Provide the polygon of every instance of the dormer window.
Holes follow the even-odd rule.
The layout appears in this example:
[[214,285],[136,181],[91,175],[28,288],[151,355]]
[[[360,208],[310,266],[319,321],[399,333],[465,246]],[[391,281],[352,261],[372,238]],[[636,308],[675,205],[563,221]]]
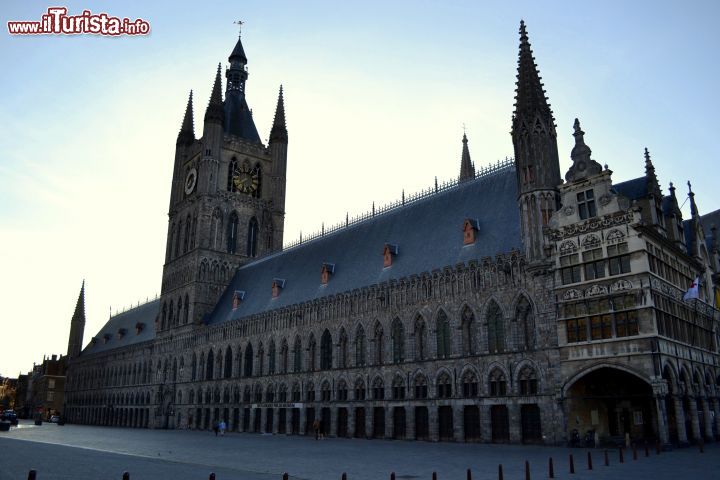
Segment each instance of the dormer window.
[[96,337],[92,337],[91,339],[91,343],[92,345],[96,345],[98,341],[98,338]]
[[127,332],[127,329],[123,328],[119,328],[121,329],[118,329],[117,334],[118,339],[120,339],[124,337]]
[[145,323],[139,322],[135,324],[136,335],[138,335],[143,331],[145,327]]
[[232,302],[232,309],[234,310],[238,308],[240,304],[244,299],[245,295],[245,291],[236,290],[233,295]]
[[383,266],[388,267],[392,265],[393,260],[393,256],[397,255],[399,251],[399,246],[395,244],[385,243],[383,253],[384,262]]
[[273,298],[277,298],[279,296],[280,292],[284,287],[286,282],[285,279],[283,279],[275,278],[274,280],[273,278],[272,289],[272,296]]
[[477,219],[466,218],[464,222],[463,228],[464,236],[463,244],[465,245],[474,244],[476,240],[478,229],[479,231],[479,224]]
[[322,285],[326,285],[328,283],[330,275],[334,274],[335,266],[334,264],[325,262],[327,263],[323,263],[321,270],[321,283]]
[[111,335],[107,333],[103,335],[103,343],[106,344],[111,339]]
[[594,197],[594,191],[590,189],[583,192],[577,193],[577,198],[578,212],[581,220],[583,220],[597,216],[596,207]]

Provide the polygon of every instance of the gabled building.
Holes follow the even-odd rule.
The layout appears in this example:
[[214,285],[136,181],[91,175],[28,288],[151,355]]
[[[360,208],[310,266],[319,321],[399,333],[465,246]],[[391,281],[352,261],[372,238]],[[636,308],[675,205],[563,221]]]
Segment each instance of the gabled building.
[[714,222],[718,212],[701,217],[690,190],[692,218],[683,220],[672,184],[669,195],[663,195],[649,153],[645,151],[645,174],[629,181],[614,182],[611,170],[594,161],[577,119],[571,169],[561,178],[555,121],[532,52],[525,25],[521,21],[516,98],[511,129],[515,158],[476,170],[463,134],[459,180],[433,187],[282,248],[288,139],[282,87],[267,147],[261,142],[246,100],[247,58],[239,39],[229,58],[224,99],[218,68],[200,139],[194,137],[192,93],[177,137],[161,298],[113,316],[80,352],[85,315],[76,309],[68,352],[70,363],[66,411],[69,422],[149,428],[207,429],[222,419],[235,431],[305,434],[317,418],[328,435],[347,437],[563,444],[577,432],[595,431],[601,443],[622,442],[626,438],[682,443],[716,437],[720,422],[719,315],[715,301],[720,263]]

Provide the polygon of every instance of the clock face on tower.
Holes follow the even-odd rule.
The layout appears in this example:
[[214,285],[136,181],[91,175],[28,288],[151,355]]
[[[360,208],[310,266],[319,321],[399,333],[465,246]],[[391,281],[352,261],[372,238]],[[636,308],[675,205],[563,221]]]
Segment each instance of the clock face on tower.
[[191,168],[188,173],[186,177],[185,183],[185,187],[184,192],[185,190],[186,195],[190,195],[193,192],[196,185],[197,177],[197,172],[195,168]]
[[247,194],[253,194],[257,190],[259,182],[259,175],[257,170],[250,170],[248,166],[242,166],[234,171],[232,180],[235,187],[239,192]]

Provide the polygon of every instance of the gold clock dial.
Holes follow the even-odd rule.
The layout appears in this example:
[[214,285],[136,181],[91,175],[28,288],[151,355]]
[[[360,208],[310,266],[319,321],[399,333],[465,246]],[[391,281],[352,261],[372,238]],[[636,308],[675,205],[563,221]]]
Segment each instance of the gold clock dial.
[[246,168],[241,168],[236,170],[233,176],[233,182],[237,190],[242,193],[251,194],[256,191],[259,183],[258,172],[250,170]]

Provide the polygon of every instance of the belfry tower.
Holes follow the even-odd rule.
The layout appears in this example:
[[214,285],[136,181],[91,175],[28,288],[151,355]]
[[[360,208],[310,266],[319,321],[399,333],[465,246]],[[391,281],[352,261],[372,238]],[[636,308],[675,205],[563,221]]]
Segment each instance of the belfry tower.
[[85,314],[85,298],[84,281],[83,281],[74,313],[71,320],[71,324],[68,342],[67,356],[71,358],[76,357],[81,353],[86,319]]
[[166,255],[162,281],[160,311],[157,321],[157,331],[161,334],[202,324],[206,316],[213,308],[239,266],[259,256],[282,248],[283,236],[288,135],[286,127],[283,92],[281,87],[268,147],[262,143],[246,98],[247,57],[239,37],[229,57],[229,66],[224,73],[227,83],[223,101],[221,65],[215,73],[211,95],[204,116],[202,137],[196,140],[193,119],[193,96],[191,91],[177,140],[170,200]]
[[520,21],[520,40],[515,109],[513,114],[511,135],[513,139],[518,190],[518,204],[520,211],[522,238],[527,258],[531,264],[542,262],[546,257],[543,229],[559,206],[558,186],[562,183],[559,165],[557,141],[554,120],[528,39],[524,21]]

